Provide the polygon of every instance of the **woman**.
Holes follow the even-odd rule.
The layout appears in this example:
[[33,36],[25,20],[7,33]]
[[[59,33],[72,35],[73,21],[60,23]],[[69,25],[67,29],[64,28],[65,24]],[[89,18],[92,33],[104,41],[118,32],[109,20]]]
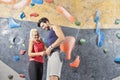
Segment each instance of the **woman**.
[[31,29],[30,34],[29,46],[28,53],[30,62],[29,65],[29,72],[30,80],[42,80],[43,70],[43,64],[44,62],[43,55],[45,55],[45,46],[42,40],[41,40],[37,29]]

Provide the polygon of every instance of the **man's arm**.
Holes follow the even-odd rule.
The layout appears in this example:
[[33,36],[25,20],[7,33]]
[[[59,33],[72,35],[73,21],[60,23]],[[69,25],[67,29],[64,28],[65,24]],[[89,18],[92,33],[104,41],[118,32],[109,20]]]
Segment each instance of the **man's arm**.
[[56,41],[53,43],[51,43],[53,44],[49,46],[46,50],[46,54],[49,55],[51,52],[51,50],[58,46],[64,41],[65,37],[62,30],[61,31],[61,27],[57,26],[52,26],[54,31],[55,31],[56,36],[58,37]]
[[57,37],[58,37],[56,41],[50,46],[53,48],[54,48],[58,46],[64,41],[65,37],[63,32],[60,26],[58,26],[54,25],[53,27],[53,31],[54,30]]

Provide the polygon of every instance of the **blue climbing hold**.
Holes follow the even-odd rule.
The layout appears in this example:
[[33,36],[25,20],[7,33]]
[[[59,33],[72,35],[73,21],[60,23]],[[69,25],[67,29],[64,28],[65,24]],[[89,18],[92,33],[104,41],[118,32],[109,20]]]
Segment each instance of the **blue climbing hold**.
[[43,4],[43,0],[32,0],[32,3],[41,4]]
[[22,20],[25,16],[25,13],[23,12],[20,13],[20,17]]
[[96,25],[96,29],[95,33],[98,35],[100,32],[100,27],[101,25],[99,21]]
[[30,4],[32,7],[36,5],[33,3]]
[[113,60],[115,61],[113,62],[120,63],[120,57],[118,57]]
[[97,39],[98,37],[97,42],[98,47],[101,47],[104,43],[104,33],[103,32],[99,32]]
[[19,28],[20,26],[20,24],[16,23],[12,17],[9,17],[8,22],[9,20],[9,27],[12,28]]
[[17,56],[12,57],[14,58],[14,61],[19,61],[21,59],[19,58],[21,57]]
[[99,21],[100,17],[100,13],[99,9],[96,13],[96,15],[94,19],[94,22],[98,23],[97,22]]

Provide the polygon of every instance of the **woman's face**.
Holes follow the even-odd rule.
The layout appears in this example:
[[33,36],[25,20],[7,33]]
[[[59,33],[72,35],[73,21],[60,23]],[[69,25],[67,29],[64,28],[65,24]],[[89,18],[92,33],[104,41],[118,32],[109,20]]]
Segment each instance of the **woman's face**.
[[34,31],[32,35],[34,40],[39,40],[39,34],[36,30],[35,33]]

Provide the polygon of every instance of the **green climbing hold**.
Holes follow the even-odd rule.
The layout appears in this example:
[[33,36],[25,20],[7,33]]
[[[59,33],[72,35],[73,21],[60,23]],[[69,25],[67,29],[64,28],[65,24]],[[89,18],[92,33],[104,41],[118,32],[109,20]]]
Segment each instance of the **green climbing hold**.
[[77,20],[76,19],[75,24],[78,26],[80,26],[81,23]]
[[120,38],[120,33],[117,33],[116,35],[119,40]]
[[22,46],[25,47],[25,44],[23,42]]
[[87,41],[85,39],[80,39],[80,45],[82,45]]
[[115,22],[115,24],[119,24],[120,23],[120,19],[116,19]]
[[11,48],[14,46],[10,45],[10,49]]
[[103,52],[106,53],[109,51],[107,49],[103,49]]

